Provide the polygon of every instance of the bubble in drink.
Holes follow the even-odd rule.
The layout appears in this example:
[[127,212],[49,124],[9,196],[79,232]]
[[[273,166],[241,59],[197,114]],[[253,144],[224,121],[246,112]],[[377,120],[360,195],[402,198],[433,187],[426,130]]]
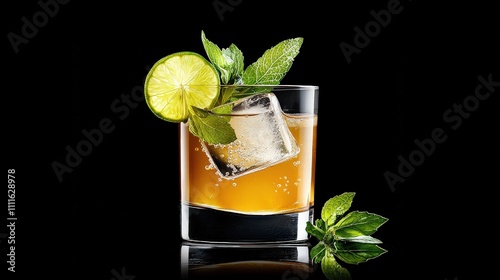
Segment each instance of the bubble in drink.
[[253,172],[257,171],[295,157],[299,152],[299,148],[286,123],[277,98],[273,93],[268,93],[264,94],[256,94],[231,103],[232,109],[230,124],[235,131],[237,140],[229,144],[224,145],[220,144],[214,145],[204,143],[206,153],[212,163],[217,170],[220,176],[227,179],[232,179]]

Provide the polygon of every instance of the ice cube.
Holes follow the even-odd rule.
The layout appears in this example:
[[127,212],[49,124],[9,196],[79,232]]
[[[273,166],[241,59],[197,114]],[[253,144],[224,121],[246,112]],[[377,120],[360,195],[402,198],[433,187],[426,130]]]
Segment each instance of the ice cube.
[[268,93],[264,94],[256,94],[231,103],[232,107],[232,116],[230,122],[237,136],[237,140],[227,145],[212,145],[204,143],[206,153],[212,164],[217,170],[220,176],[227,179],[235,178],[249,173],[254,172],[287,160],[297,155],[300,149],[296,141],[287,126],[277,98],[273,93]]

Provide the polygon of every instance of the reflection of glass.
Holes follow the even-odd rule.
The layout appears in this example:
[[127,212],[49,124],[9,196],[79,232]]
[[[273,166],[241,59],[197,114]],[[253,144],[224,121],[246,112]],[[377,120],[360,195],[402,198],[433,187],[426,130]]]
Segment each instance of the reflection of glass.
[[231,96],[245,96],[252,92],[251,96],[214,109],[219,115],[223,114],[235,131],[237,140],[227,145],[209,145],[200,141],[190,133],[187,124],[180,123],[181,203],[182,239],[193,241],[224,242],[272,242],[307,241],[306,222],[313,219],[318,97],[318,86],[308,86],[282,85],[276,86],[236,86],[221,86],[221,95],[231,91]]
[[181,246],[181,271],[182,279],[207,279],[207,277],[217,277],[213,279],[247,279],[248,275],[256,277],[261,276],[265,279],[308,279],[312,276],[313,270],[309,256],[309,251],[310,247],[308,243],[292,244],[282,244],[264,245],[250,244],[246,245],[212,244],[207,244],[184,242]]

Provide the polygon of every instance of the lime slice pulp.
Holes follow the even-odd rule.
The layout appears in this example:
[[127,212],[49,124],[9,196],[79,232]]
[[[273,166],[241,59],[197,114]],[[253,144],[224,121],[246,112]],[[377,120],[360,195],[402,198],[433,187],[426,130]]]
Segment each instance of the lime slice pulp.
[[161,59],[153,65],[146,78],[144,87],[145,99],[148,106],[155,115],[164,120],[172,122],[186,122],[190,116],[191,105],[203,109],[210,109],[215,103],[219,95],[220,78],[218,72],[211,63],[202,56],[193,52],[178,52],[169,55]]

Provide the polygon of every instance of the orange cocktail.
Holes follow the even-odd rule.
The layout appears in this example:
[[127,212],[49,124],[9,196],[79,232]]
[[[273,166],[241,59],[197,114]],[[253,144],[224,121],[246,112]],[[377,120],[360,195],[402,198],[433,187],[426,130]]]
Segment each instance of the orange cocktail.
[[241,85],[224,87],[221,91],[260,91],[254,94],[214,109],[215,119],[220,117],[229,123],[234,130],[237,139],[227,144],[209,144],[191,132],[198,127],[190,127],[190,123],[179,123],[180,136],[181,234],[183,239],[193,241],[220,242],[273,242],[306,241],[309,237],[305,229],[307,221],[312,222],[314,214],[314,195],[318,117],[317,113],[319,88],[314,86],[280,85],[263,87]]
[[188,205],[206,207],[221,210],[257,215],[284,213],[308,210],[314,203],[314,178],[316,155],[317,116],[311,115],[285,115],[285,121],[291,133],[297,142],[300,152],[295,156],[277,164],[249,174],[229,179],[222,178],[211,163],[199,139],[190,134],[185,124],[180,124],[182,165],[181,172],[181,202]]

